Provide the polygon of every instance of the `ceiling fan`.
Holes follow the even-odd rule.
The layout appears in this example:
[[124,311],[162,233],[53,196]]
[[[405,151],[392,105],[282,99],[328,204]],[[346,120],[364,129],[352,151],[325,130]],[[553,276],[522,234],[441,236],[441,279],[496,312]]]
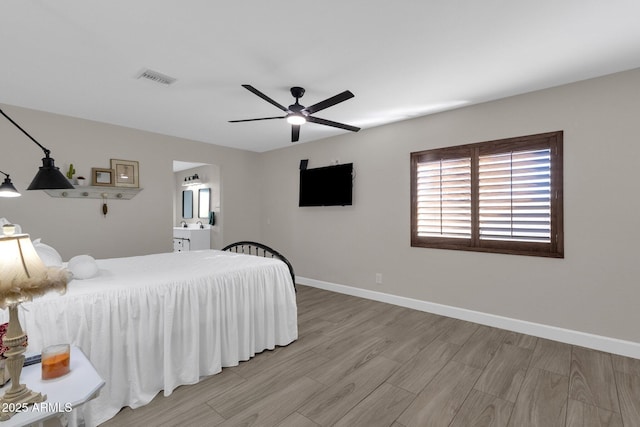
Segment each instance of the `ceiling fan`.
[[348,90],[308,107],[299,104],[299,99],[305,94],[305,88],[295,86],[290,89],[292,95],[295,99],[295,103],[286,108],[250,85],[244,83],[243,87],[286,113],[284,116],[271,117],[239,120],[232,120],[228,122],[232,123],[263,120],[282,119],[286,119],[292,126],[292,142],[299,141],[300,125],[309,122],[334,127],[351,131],[358,132],[361,128],[353,126],[324,119],[312,116],[312,114],[347,100],[354,97],[354,94]]

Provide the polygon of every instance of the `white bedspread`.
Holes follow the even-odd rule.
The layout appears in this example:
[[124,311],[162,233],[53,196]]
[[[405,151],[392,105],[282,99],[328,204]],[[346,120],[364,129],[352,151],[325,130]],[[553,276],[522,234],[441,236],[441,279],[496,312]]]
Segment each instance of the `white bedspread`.
[[[289,344],[297,338],[297,311],[294,290],[288,268],[280,260],[211,250],[162,254],[125,258],[98,260],[100,276],[92,279],[70,281],[66,295],[50,293],[22,306],[20,313],[22,324],[29,337],[29,352],[40,352],[44,346],[60,343],[73,343],[84,351],[107,383],[99,397],[84,406],[84,418],[87,426],[94,426],[112,417],[124,406],[135,408],[146,404],[162,389],[167,396],[179,385],[197,383],[200,377],[217,373],[224,367],[233,366],[266,349]],[[1,317],[7,321],[8,315],[5,309]]]

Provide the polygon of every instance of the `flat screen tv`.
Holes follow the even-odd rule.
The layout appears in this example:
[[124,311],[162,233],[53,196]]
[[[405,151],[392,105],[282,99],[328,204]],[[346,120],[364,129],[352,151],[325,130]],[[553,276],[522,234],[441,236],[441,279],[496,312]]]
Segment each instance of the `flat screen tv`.
[[353,163],[325,167],[302,170],[300,172],[300,180],[299,203],[299,207],[322,206],[339,206],[352,205],[353,174]]

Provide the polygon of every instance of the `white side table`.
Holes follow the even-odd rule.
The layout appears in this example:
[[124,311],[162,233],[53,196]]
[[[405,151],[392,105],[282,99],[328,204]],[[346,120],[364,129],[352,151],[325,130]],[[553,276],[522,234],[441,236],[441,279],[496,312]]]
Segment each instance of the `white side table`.
[[[70,373],[56,379],[48,380],[41,380],[41,363],[35,364],[23,368],[21,376],[20,383],[25,384],[32,390],[47,396],[46,401],[38,404],[32,405],[24,412],[17,413],[10,419],[0,423],[0,427],[23,426],[40,422],[46,419],[70,412],[74,408],[83,404],[96,397],[105,383],[91,363],[79,348],[72,345],[70,359]],[[10,386],[10,382],[0,389],[1,396]]]

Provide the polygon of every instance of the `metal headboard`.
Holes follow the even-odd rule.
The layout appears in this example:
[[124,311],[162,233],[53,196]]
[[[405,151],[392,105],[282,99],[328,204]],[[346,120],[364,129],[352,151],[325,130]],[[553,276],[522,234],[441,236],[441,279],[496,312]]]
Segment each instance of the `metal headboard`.
[[288,267],[295,289],[296,287],[295,275],[293,267],[286,257],[268,246],[263,244],[251,241],[239,241],[226,246],[221,250],[237,253],[259,256],[277,258],[283,261]]

